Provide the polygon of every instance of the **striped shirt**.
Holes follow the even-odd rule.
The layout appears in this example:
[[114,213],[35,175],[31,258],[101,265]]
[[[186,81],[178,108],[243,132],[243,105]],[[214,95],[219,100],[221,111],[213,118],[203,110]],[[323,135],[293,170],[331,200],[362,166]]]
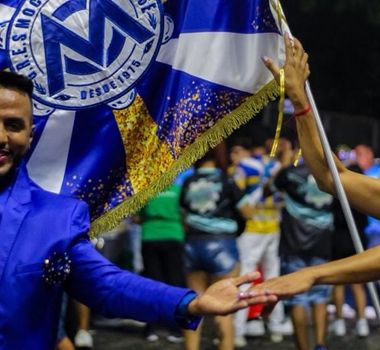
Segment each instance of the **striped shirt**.
[[263,194],[263,190],[265,183],[280,169],[280,163],[266,156],[252,156],[241,161],[236,168],[234,178],[239,187],[245,192],[245,196],[239,204],[241,205],[248,204],[255,207],[254,213],[251,219],[247,220],[245,231],[257,233],[279,233],[280,210],[279,208],[281,201],[278,195],[271,196],[265,198]]

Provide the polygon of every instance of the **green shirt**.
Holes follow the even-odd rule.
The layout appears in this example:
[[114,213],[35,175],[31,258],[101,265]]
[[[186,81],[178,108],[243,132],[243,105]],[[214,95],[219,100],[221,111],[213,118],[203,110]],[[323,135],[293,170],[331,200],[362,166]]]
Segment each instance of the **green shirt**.
[[165,191],[150,200],[142,210],[141,212],[142,222],[142,241],[171,240],[184,241],[184,233],[179,204],[180,193],[181,189],[179,185],[173,184]]

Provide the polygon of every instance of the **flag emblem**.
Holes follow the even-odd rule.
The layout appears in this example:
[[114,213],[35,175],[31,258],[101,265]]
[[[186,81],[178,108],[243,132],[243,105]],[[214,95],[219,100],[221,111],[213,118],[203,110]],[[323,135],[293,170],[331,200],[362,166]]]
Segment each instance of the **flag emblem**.
[[112,228],[125,216],[138,210],[147,199],[169,185],[176,175],[260,111],[263,106],[278,95],[278,86],[261,61],[262,55],[271,56],[280,67],[284,60],[282,30],[286,29],[278,2],[271,0],[40,0],[0,0],[0,69],[10,69],[28,77],[33,81],[35,88],[33,99],[34,137],[26,162],[30,178],[45,190],[82,199],[89,205],[92,222],[91,233],[96,234]]
[[113,108],[124,108],[133,101],[135,94],[133,88],[156,57],[162,40],[163,20],[161,5],[158,0],[136,0],[117,2],[109,0],[79,0],[75,1],[59,0],[27,0],[20,5],[15,15],[8,39],[8,51],[13,70],[33,80],[35,88],[35,98],[40,104],[61,109],[85,109],[99,105],[109,104]]

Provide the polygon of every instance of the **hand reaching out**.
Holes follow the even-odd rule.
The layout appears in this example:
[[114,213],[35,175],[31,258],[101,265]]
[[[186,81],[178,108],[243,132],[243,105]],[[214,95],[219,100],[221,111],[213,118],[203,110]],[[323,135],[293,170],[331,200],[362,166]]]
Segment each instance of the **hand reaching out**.
[[240,292],[239,287],[240,286],[247,283],[251,283],[260,277],[259,273],[255,272],[236,278],[228,278],[215,283],[208,288],[204,293],[200,295],[191,302],[188,307],[188,312],[193,315],[226,315],[247,307],[251,305],[264,303],[265,304],[270,303],[268,304],[276,303],[278,297],[268,294],[266,290],[244,292]]
[[[315,278],[311,268],[307,268],[290,274],[268,280],[260,284],[254,286],[248,291],[260,293],[266,292],[270,295],[275,295],[278,300],[284,299],[288,297],[308,291],[315,283]],[[274,307],[276,303],[272,303],[265,306],[263,312],[263,316],[270,314]]]
[[279,277],[268,280],[260,284],[253,286],[249,291],[260,292],[267,291],[268,293],[276,295],[280,299],[285,298],[308,291],[313,285],[315,281],[315,279],[311,268],[308,268],[292,273]]

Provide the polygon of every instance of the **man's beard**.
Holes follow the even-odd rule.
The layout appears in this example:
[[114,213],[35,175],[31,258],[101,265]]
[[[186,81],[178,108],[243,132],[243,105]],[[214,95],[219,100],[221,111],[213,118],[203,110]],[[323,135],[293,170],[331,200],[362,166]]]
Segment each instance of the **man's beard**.
[[13,156],[13,162],[12,166],[6,174],[2,175],[0,175],[0,192],[2,191],[9,186],[10,186],[16,177],[18,170],[22,160],[22,156]]

